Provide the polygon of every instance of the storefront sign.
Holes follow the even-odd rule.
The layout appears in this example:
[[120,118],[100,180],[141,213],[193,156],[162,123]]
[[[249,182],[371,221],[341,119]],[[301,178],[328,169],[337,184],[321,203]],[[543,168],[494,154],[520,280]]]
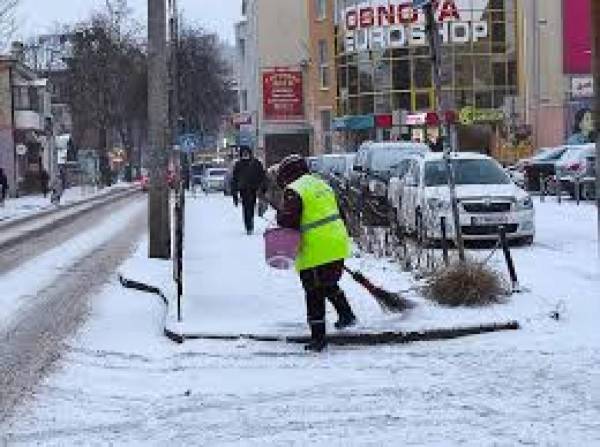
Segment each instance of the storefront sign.
[[303,106],[303,81],[302,72],[299,70],[281,68],[268,70],[263,72],[263,108],[265,120],[272,120],[281,121],[302,119],[304,115]]
[[[360,51],[427,45],[428,41],[426,33],[425,20],[422,10],[413,7],[412,3],[401,0],[372,0],[363,2],[342,11],[345,48],[344,52],[349,53]],[[436,17],[441,26],[439,32],[444,43],[465,43],[476,42],[489,37],[488,21],[481,20],[490,0],[433,0]]]
[[505,117],[503,110],[493,109],[477,109],[471,106],[462,108],[459,114],[459,120],[462,125],[467,125],[496,122],[503,121]]
[[590,98],[594,96],[594,80],[592,76],[586,76],[584,77],[575,77],[571,78],[571,96],[574,98]]
[[28,150],[27,146],[23,144],[17,144],[16,147],[16,154],[20,156],[23,156],[27,154]]
[[563,44],[564,72],[568,74],[586,74],[591,73],[592,68],[591,33],[590,8],[590,0],[563,0]]
[[247,125],[252,123],[252,115],[249,113],[238,113],[233,115],[232,120],[233,125],[237,127],[241,125]]

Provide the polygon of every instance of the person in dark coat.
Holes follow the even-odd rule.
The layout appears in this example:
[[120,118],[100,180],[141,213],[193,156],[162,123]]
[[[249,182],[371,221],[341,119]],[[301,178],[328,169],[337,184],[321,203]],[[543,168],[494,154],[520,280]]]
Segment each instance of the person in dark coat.
[[40,183],[41,191],[44,197],[45,198],[46,198],[49,191],[49,186],[50,178],[48,172],[44,169],[43,168],[40,174]]
[[3,207],[8,191],[9,187],[8,183],[8,179],[5,173],[4,172],[3,168],[0,168],[0,205],[2,205]]
[[258,194],[264,194],[266,185],[266,176],[264,168],[261,162],[253,156],[252,150],[245,145],[240,148],[240,159],[234,166],[231,183],[232,195],[235,206],[237,206],[241,197],[244,223],[247,234],[252,234],[254,230],[254,218]]
[[319,352],[326,347],[325,301],[329,300],[338,314],[338,320],[334,325],[338,330],[354,325],[356,318],[344,293],[338,284],[344,271],[344,260],[349,254],[350,241],[345,226],[342,213],[338,206],[335,194],[326,182],[309,174],[308,166],[302,157],[296,155],[288,157],[281,162],[276,182],[283,191],[283,205],[277,214],[277,222],[279,226],[300,231],[302,235],[299,258],[305,257],[306,262],[296,258],[296,265],[305,294],[307,309],[307,317],[311,332],[311,342],[304,347],[308,350]]

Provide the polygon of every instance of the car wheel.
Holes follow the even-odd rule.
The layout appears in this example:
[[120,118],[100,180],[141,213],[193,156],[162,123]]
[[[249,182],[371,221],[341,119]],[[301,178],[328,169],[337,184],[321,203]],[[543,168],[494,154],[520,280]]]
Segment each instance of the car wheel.
[[525,246],[529,246],[533,245],[534,240],[534,236],[527,236],[522,239],[522,245]]

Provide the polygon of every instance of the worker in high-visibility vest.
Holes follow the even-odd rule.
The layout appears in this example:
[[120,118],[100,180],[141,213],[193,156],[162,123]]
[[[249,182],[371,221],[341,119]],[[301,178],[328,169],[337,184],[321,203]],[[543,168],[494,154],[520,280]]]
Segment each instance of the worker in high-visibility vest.
[[277,183],[284,190],[283,205],[277,215],[277,221],[280,226],[301,231],[301,240],[296,265],[306,295],[307,315],[311,333],[311,342],[304,348],[308,350],[321,352],[326,346],[325,300],[329,300],[337,312],[339,318],[335,325],[338,330],[355,324],[356,318],[344,294],[338,284],[344,270],[344,260],[351,255],[351,242],[339,209],[335,193],[327,183],[319,178],[310,174],[306,161],[298,155],[291,155],[282,161],[278,170]]

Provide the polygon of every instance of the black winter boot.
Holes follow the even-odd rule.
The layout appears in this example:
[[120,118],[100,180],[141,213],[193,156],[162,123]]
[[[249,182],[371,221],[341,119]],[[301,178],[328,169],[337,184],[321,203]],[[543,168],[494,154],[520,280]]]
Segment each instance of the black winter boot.
[[316,323],[310,324],[311,334],[311,340],[304,348],[306,351],[321,352],[326,348],[327,342],[325,337],[326,329],[324,321],[323,323]]
[[329,299],[338,314],[338,321],[334,325],[336,329],[343,329],[347,327],[353,326],[356,322],[356,317],[353,312],[343,292],[340,291],[339,293],[333,296]]

